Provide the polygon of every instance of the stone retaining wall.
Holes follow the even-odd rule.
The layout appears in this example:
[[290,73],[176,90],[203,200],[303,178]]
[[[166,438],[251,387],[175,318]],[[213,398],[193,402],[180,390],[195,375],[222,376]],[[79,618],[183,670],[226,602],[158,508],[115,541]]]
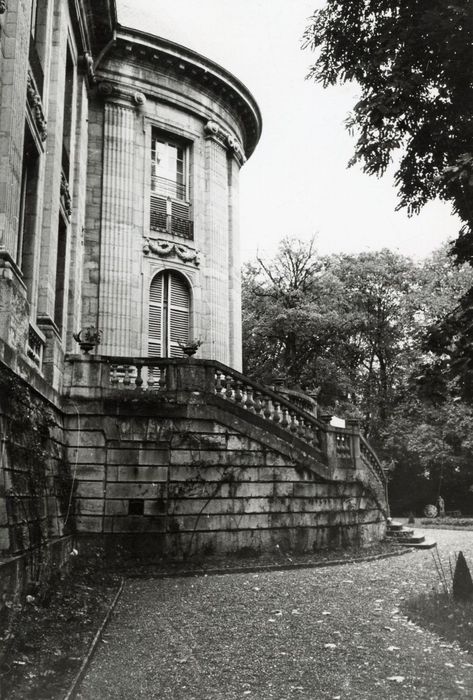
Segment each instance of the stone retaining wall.
[[78,532],[106,536],[108,543],[129,544],[135,552],[140,546],[145,554],[188,554],[265,549],[278,545],[289,550],[309,551],[332,546],[364,545],[381,538],[384,533],[384,517],[375,496],[363,486],[354,470],[348,470],[342,481],[324,479],[310,468],[312,459],[267,429],[263,430],[231,413],[193,396],[187,404],[148,400],[133,407],[128,401],[79,402],[80,432],[75,417],[71,414],[69,429],[69,462],[76,464],[75,518]]

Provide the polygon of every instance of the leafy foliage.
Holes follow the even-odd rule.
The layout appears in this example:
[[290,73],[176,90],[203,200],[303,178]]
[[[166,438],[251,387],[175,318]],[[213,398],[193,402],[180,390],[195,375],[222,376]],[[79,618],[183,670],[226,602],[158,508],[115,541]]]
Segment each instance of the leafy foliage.
[[[457,262],[473,265],[473,63],[471,59],[473,42],[473,14],[470,0],[420,2],[416,0],[327,0],[325,7],[315,12],[305,33],[305,44],[318,54],[309,76],[326,87],[349,81],[355,81],[360,87],[360,98],[347,119],[347,127],[356,137],[355,151],[350,164],[359,163],[366,173],[382,176],[394,159],[398,163],[394,178],[399,196],[398,208],[405,207],[409,213],[417,213],[425,203],[437,198],[450,203],[461,222],[459,234],[451,249]],[[473,340],[473,289],[464,291],[459,304],[441,323],[432,327],[428,345],[438,355],[438,372],[460,379],[463,398],[473,402],[473,361],[470,350]]]
[[404,256],[385,250],[357,255],[317,256],[313,242],[307,244],[286,238],[273,260],[260,260],[245,269],[243,289],[244,351],[245,372],[267,383],[282,375],[287,385],[318,391],[321,410],[347,416],[354,415],[362,419],[363,427],[385,462],[393,467],[390,488],[391,500],[397,512],[420,511],[426,503],[435,503],[441,491],[449,509],[471,510],[473,506],[473,439],[473,409],[463,401],[458,383],[448,379],[439,367],[438,358],[425,344],[427,330],[455,307],[457,297],[473,284],[473,270],[468,266],[455,268],[444,247],[419,265]]
[[456,0],[452,3],[436,0],[427,3],[411,0],[327,0],[326,6],[315,13],[305,33],[306,44],[318,52],[310,77],[326,86],[354,80],[360,86],[361,95],[347,121],[347,127],[356,134],[357,140],[352,163],[360,162],[367,173],[382,175],[390,164],[395,151],[400,151],[400,161],[396,176],[401,206],[415,213],[428,201],[437,197],[450,202],[464,224],[455,250],[460,262],[473,259],[473,213],[471,205],[473,190],[473,123],[471,117],[473,98],[473,66],[471,60],[471,47],[473,43],[473,15],[469,0]]

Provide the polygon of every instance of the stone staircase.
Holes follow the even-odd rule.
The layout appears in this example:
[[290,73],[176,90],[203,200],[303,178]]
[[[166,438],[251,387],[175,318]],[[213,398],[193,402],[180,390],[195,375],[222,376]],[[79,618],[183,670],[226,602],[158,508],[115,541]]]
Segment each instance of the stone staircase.
[[436,542],[420,533],[416,533],[412,528],[404,525],[400,522],[388,518],[387,523],[386,538],[400,545],[418,549],[430,549],[436,546]]

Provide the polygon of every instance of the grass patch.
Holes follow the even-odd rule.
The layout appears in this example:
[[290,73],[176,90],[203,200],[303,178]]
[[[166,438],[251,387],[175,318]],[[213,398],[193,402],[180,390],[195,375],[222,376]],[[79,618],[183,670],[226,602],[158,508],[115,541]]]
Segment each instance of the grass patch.
[[424,594],[405,602],[401,608],[411,621],[435,633],[446,640],[457,643],[469,653],[473,653],[473,602],[460,603],[456,601],[447,593],[433,592],[429,594]]
[[463,517],[446,517],[444,518],[424,518],[420,520],[420,524],[425,527],[430,527],[438,529],[446,528],[450,529],[452,528],[473,529],[473,518]]

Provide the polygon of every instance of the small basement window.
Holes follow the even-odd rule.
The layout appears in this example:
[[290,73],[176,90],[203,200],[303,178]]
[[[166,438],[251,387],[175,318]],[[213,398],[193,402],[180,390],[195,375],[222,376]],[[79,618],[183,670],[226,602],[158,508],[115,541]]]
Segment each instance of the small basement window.
[[144,515],[144,499],[130,499],[128,502],[128,515]]

